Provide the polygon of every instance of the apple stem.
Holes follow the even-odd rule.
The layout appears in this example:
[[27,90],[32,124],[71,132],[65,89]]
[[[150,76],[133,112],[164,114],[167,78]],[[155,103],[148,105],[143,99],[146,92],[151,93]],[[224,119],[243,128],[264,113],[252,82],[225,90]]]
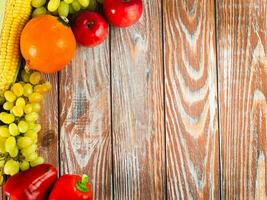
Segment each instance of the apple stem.
[[121,1],[125,3],[130,2],[130,0],[123,0]]
[[88,28],[92,28],[94,24],[94,22],[90,22],[87,24]]

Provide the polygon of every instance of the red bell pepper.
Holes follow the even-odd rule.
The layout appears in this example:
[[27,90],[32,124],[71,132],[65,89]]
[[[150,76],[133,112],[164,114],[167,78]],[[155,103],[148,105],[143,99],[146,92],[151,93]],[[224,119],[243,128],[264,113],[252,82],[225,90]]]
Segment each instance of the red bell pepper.
[[9,178],[5,184],[3,188],[5,193],[9,198],[11,200],[42,200],[47,199],[47,195],[49,191],[57,179],[57,172],[56,168],[49,164],[42,164],[40,165],[32,168],[28,170],[15,175]]
[[59,178],[54,187],[49,197],[49,200],[91,200],[93,196],[91,184],[88,181],[88,177],[87,175],[83,175],[82,177],[78,175],[64,175]]

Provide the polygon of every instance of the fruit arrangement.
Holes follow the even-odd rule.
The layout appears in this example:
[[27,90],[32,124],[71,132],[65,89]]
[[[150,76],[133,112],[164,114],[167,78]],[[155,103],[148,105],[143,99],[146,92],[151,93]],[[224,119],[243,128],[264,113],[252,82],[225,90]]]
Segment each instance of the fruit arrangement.
[[83,176],[67,174],[62,176],[57,180],[57,169],[53,166],[49,164],[42,164],[32,168],[28,170],[15,175],[8,179],[6,183],[3,188],[4,192],[8,196],[10,200],[68,200],[91,200],[93,196],[92,191],[92,187],[90,183],[87,175],[83,175]]
[[[118,27],[129,27],[139,20],[143,11],[143,7],[142,0],[22,0],[1,0],[0,3],[0,184],[4,183],[8,177],[13,176],[24,181],[29,174],[33,173],[33,179],[29,178],[27,184],[30,186],[24,191],[18,191],[12,187],[16,187],[16,182],[13,177],[9,178],[5,186],[7,195],[12,199],[42,199],[46,198],[44,193],[38,197],[28,196],[33,194],[24,194],[35,188],[30,184],[30,180],[35,181],[37,169],[44,173],[44,169],[55,171],[54,168],[47,164],[41,164],[45,161],[38,153],[38,147],[37,143],[39,130],[40,132],[42,126],[38,123],[39,113],[41,110],[41,105],[44,100],[44,95],[53,87],[50,83],[42,80],[42,73],[54,73],[60,71],[70,63],[75,54],[77,44],[87,47],[94,47],[102,43],[108,36],[109,24]],[[87,178],[73,175],[61,177],[58,181],[55,186],[60,188],[64,186],[65,182],[70,182],[76,186],[70,187],[66,186],[70,196],[76,199],[92,199],[90,185]],[[53,190],[49,199],[53,200],[62,199],[68,192],[63,193],[58,190]],[[51,184],[43,185],[47,190],[52,187],[55,181],[47,181]],[[11,196],[15,194],[14,198]]]
[[77,13],[82,10],[94,11],[100,8],[100,4],[104,3],[100,0],[49,0],[48,1],[44,0],[32,0],[32,5],[34,9],[32,13],[32,17],[40,16],[41,15],[50,14],[56,16],[65,17],[69,17]]

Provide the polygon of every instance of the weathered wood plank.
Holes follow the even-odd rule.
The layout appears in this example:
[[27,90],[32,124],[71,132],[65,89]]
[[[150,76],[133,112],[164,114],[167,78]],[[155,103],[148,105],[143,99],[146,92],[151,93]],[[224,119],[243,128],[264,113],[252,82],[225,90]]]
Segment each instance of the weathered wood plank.
[[5,200],[9,197],[6,197],[5,193],[4,195],[3,187],[1,187],[1,189],[0,200]]
[[114,199],[130,200],[131,199],[164,199],[165,187],[164,181],[165,177],[164,140],[163,72],[162,60],[161,27],[161,0],[144,0],[145,9],[141,21],[132,27],[127,29],[112,28],[111,52],[112,80],[112,121],[113,131],[114,195]]
[[168,199],[219,199],[220,195],[219,166],[218,125],[217,106],[216,66],[215,27],[215,6],[212,0],[200,0],[192,1],[174,0],[172,1],[164,1],[164,31],[165,51],[166,109],[167,155],[167,181]]
[[41,124],[42,128],[40,133],[39,134],[38,145],[39,143],[39,150],[40,154],[44,157],[45,161],[45,162],[50,163],[57,167],[58,167],[59,156],[58,153],[58,139],[59,141],[58,134],[58,77],[57,73],[52,75],[44,75],[42,79],[47,80],[52,84],[53,88],[45,97],[45,101],[42,105],[42,109],[40,113],[40,117],[39,121]]
[[266,139],[267,135],[267,107],[266,103],[267,89],[267,0],[239,1],[222,0],[217,2],[218,34],[218,55],[219,77],[219,94],[222,148],[221,156],[223,172],[222,177],[222,196],[226,199],[267,199],[267,143]]
[[60,135],[61,169],[61,173],[84,173],[89,175],[94,187],[94,195],[95,199],[109,199],[112,195],[112,168],[110,130],[110,80],[109,49],[108,40],[102,45],[93,49],[79,47],[77,51],[76,56],[69,67],[60,74],[60,124],[61,128]]

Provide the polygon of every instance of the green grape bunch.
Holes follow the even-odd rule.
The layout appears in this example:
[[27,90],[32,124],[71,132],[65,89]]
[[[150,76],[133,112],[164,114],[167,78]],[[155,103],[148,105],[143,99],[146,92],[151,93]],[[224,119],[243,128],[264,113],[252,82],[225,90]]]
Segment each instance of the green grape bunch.
[[103,2],[103,0],[32,0],[32,5],[34,9],[32,13],[32,17],[35,17],[47,14],[49,14],[61,17],[70,18],[75,15],[79,12],[83,10],[95,11],[98,10]]
[[39,113],[41,109],[41,104],[44,100],[44,94],[51,90],[52,86],[49,82],[43,82],[41,79],[41,74],[36,71],[27,72],[23,69],[20,74],[20,80],[12,85],[10,89],[4,92],[4,99],[0,105],[0,184],[3,183],[5,175],[12,176],[20,171],[24,171],[30,168],[43,163],[44,159],[39,155],[37,150],[38,134],[41,130],[41,126],[38,122],[39,117]]

